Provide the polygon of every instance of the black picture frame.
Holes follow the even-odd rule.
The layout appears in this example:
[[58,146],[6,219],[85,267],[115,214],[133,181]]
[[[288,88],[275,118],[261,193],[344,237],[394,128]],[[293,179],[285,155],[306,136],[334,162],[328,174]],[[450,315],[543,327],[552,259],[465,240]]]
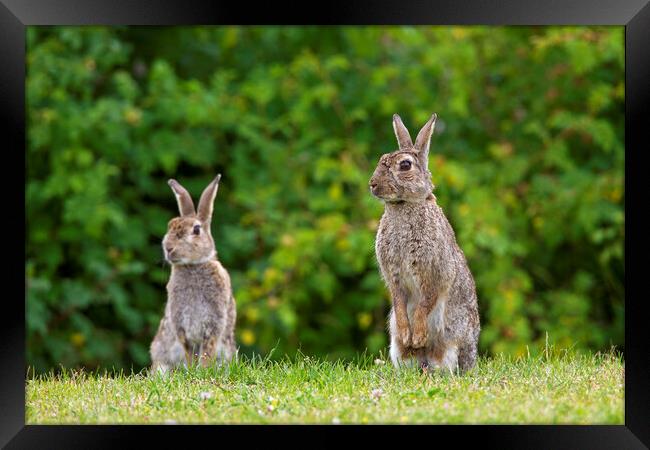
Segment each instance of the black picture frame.
[[[25,53],[26,25],[90,25],[304,24],[395,25],[399,24],[466,25],[625,25],[625,136],[626,154],[625,173],[626,231],[625,252],[626,262],[642,257],[645,241],[640,230],[642,226],[644,181],[641,177],[644,127],[650,122],[650,0],[580,0],[550,1],[520,0],[424,1],[404,0],[397,2],[371,0],[288,3],[276,2],[254,5],[242,2],[212,2],[193,0],[0,0],[0,53],[3,68],[0,72],[0,99],[1,123],[6,126],[4,137],[5,169],[2,174],[7,187],[6,177],[22,178],[12,164],[20,159],[20,149],[25,150]],[[3,305],[5,317],[1,328],[0,444],[10,448],[96,448],[134,445],[141,438],[150,443],[156,441],[170,445],[174,440],[193,446],[198,438],[231,433],[232,437],[247,440],[259,438],[268,444],[287,430],[314,432],[319,444],[340,443],[341,433],[357,432],[360,438],[376,440],[405,431],[405,427],[318,427],[314,426],[254,427],[259,433],[245,431],[242,427],[154,426],[55,426],[25,425],[25,306],[5,292]],[[505,448],[647,448],[650,442],[650,354],[644,292],[631,288],[642,271],[643,264],[627,264],[625,315],[625,426],[463,426],[415,427],[424,440],[405,437],[412,446],[449,439],[460,442],[475,433],[482,446]],[[25,295],[25,288],[19,288],[20,266],[10,261],[4,272],[8,282]],[[14,216],[3,221],[12,236],[25,236],[24,224]],[[24,196],[5,188],[4,204],[10,208],[21,201],[26,208]],[[295,443],[309,443],[301,439]]]

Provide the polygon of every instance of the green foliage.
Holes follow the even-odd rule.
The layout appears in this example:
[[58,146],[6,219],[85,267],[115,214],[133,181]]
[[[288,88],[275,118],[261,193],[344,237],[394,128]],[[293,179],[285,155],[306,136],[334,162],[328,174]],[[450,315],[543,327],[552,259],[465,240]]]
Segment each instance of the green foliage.
[[224,174],[215,206],[213,230],[220,258],[232,276],[238,308],[237,338],[243,353],[265,352],[277,345],[277,355],[299,349],[308,354],[348,357],[366,348],[373,354],[387,345],[385,321],[390,302],[374,258],[374,237],[383,206],[368,193],[367,182],[380,155],[396,148],[390,117],[398,111],[413,133],[435,111],[440,116],[432,145],[430,165],[438,199],[450,220],[476,280],[483,326],[481,350],[490,353],[522,354],[543,345],[547,331],[558,346],[597,349],[623,344],[624,138],[623,27],[572,28],[474,27],[177,27],[169,28],[29,27],[27,59],[28,142],[26,199],[27,239],[26,255],[28,362],[40,371],[57,366],[142,367],[149,364],[148,347],[163,312],[168,268],[163,264],[160,242],[177,205],[165,181],[173,175],[196,197],[217,172]]

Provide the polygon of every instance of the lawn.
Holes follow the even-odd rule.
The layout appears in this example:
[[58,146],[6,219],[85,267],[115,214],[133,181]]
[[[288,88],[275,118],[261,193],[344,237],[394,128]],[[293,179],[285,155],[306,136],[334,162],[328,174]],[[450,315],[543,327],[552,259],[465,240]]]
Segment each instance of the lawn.
[[146,372],[131,375],[74,371],[29,377],[26,383],[26,420],[27,424],[190,423],[319,423],[327,424],[404,423],[515,423],[624,424],[624,363],[621,357],[613,352],[593,354],[548,351],[538,357],[509,358],[501,356],[480,359],[476,370],[461,376],[423,373],[416,369],[396,371],[384,357],[375,359],[361,355],[356,361],[329,362],[301,355],[279,360],[242,357],[228,367],[200,368],[178,371],[167,377],[148,376]]

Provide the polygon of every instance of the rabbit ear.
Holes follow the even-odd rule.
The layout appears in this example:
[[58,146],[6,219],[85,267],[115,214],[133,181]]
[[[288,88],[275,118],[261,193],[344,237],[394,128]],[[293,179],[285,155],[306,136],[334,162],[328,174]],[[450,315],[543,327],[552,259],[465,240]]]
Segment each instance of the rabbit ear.
[[213,210],[213,206],[214,202],[218,189],[219,182],[222,174],[218,174],[215,178],[205,189],[201,195],[198,207],[198,218],[203,222],[208,223],[211,221]]
[[181,216],[190,216],[195,214],[195,210],[193,202],[187,190],[183,187],[174,179],[171,179],[167,182],[172,189],[176,197],[179,209]]
[[418,134],[414,147],[419,153],[420,158],[425,162],[428,160],[428,156],[430,144],[431,137],[433,133],[437,116],[438,115],[434,113],[429,120],[423,127]]
[[409,133],[398,114],[393,114],[393,126],[394,130],[399,146],[399,150],[404,150],[411,149],[413,146],[411,138]]

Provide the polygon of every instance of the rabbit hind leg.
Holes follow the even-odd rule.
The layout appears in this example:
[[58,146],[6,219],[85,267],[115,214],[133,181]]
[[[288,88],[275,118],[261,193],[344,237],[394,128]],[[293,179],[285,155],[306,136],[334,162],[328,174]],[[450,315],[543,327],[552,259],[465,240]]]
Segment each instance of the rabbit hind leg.
[[389,355],[394,367],[398,369],[405,367],[415,367],[419,362],[417,358],[414,358],[413,350],[409,348],[404,347],[400,339],[398,332],[395,314],[392,310],[389,317],[389,326],[390,342]]
[[455,373],[458,368],[458,347],[455,345],[445,345],[437,342],[427,353],[427,358],[428,368],[430,371],[437,370],[439,371]]
[[458,356],[459,368],[461,372],[464,372],[471,369],[476,365],[477,357],[477,346],[470,343],[461,347]]
[[392,338],[389,353],[394,367],[398,369],[405,368],[420,367],[424,367],[422,360],[422,358],[417,358],[412,349],[405,349],[397,340],[397,338]]
[[177,339],[176,333],[171,328],[169,320],[166,316],[161,319],[159,328],[150,346],[150,354],[152,362],[150,373],[154,374],[159,373],[165,374],[178,366],[183,364],[184,354],[183,347]]
[[199,359],[200,362],[203,367],[208,367],[212,361],[214,361],[217,355],[217,346],[218,340],[216,336],[213,335],[205,337],[201,345]]
[[220,363],[229,363],[232,359],[237,357],[237,350],[234,341],[231,337],[222,337],[217,346],[217,351],[216,355],[217,359]]
[[170,371],[171,367],[163,361],[161,361],[155,360],[157,361],[153,361],[149,374],[152,376],[160,375],[163,376],[167,375]]

